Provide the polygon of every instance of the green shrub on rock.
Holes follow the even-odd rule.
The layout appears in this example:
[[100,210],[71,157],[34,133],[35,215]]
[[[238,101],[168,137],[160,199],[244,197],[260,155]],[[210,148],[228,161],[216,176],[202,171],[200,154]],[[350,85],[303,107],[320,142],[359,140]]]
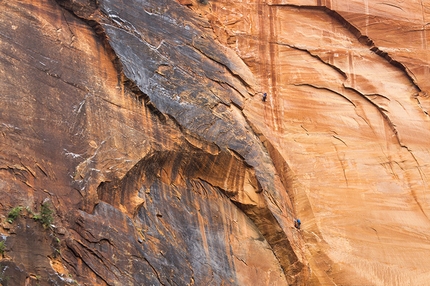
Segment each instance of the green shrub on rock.
[[8,214],[7,220],[9,223],[13,223],[13,222],[20,214],[22,210],[22,207],[14,207]]

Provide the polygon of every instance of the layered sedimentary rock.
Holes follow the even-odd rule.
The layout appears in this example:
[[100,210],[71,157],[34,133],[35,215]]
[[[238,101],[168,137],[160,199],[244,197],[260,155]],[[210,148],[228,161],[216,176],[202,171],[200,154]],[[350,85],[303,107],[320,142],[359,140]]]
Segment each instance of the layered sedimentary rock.
[[[390,1],[378,4],[365,1],[196,1],[45,0],[0,2],[0,128],[1,244],[0,278],[3,285],[330,285],[425,285],[430,278],[426,268],[430,250],[428,245],[429,221],[428,168],[429,151],[427,30],[428,8],[425,2]],[[304,221],[300,232],[292,226],[295,216]],[[266,103],[260,99],[263,92],[268,94]],[[9,215],[22,206],[16,218]]]

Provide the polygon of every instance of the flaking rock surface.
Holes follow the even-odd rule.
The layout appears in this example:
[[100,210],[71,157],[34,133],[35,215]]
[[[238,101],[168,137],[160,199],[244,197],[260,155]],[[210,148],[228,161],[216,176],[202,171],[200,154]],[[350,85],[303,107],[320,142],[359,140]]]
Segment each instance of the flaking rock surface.
[[[144,1],[92,0],[0,1],[0,256],[0,285],[426,285],[430,279],[428,268],[430,254],[429,139],[429,73],[428,28],[430,5],[424,1],[389,1],[270,0],[244,1],[148,0]],[[297,217],[303,221],[301,230],[294,229],[293,220]]]

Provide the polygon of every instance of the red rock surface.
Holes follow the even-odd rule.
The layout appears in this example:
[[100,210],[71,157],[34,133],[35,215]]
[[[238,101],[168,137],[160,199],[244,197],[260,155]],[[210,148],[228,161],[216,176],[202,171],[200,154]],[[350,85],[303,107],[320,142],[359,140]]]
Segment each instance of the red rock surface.
[[223,9],[231,1],[217,1],[212,14],[214,23],[220,23],[219,38],[238,52],[261,82],[260,90],[268,92],[268,102],[262,103],[257,97],[254,104],[246,105],[245,113],[288,164],[292,173],[294,202],[297,215],[303,219],[303,234],[315,283],[354,285],[426,285],[430,275],[426,269],[430,250],[427,244],[429,231],[428,158],[429,154],[428,85],[426,78],[428,68],[427,29],[428,9],[422,1],[392,1],[373,4],[367,1],[280,1],[267,5],[256,3],[244,6],[238,2],[232,9]]
[[[0,2],[0,185],[1,237],[0,284],[6,285],[424,285],[428,284],[430,198],[428,193],[429,125],[427,25],[430,8],[424,1],[315,1],[307,0],[251,1],[183,1],[59,0],[29,1]],[[52,224],[43,224],[42,204],[54,211]],[[24,208],[13,222],[7,214],[16,206]],[[292,226],[295,216],[303,221],[300,232]],[[266,103],[261,100],[263,92],[268,94]]]

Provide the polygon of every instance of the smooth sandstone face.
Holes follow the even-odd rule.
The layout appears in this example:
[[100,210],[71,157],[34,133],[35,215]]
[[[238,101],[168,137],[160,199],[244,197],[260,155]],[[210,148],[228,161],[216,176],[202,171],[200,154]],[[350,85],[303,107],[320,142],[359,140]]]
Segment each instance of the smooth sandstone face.
[[366,284],[374,285],[415,284],[420,285],[429,279],[429,274],[420,266],[428,263],[429,200],[428,189],[429,128],[428,113],[428,56],[426,30],[428,11],[419,1],[393,1],[389,3],[372,3],[366,1],[271,1],[265,5],[258,2],[248,3],[217,1],[209,15],[213,18],[212,23],[220,23],[219,38],[239,53],[260,81],[261,91],[270,93],[265,104],[257,97],[245,107],[245,114],[275,147],[286,161],[294,174],[293,193],[295,208],[303,223],[303,232],[308,248],[311,268],[317,278],[315,283]]
[[[65,284],[75,281],[92,285],[176,284],[181,285],[341,285],[425,285],[430,279],[428,271],[429,196],[428,191],[429,128],[427,6],[420,1],[307,1],[303,0],[243,1],[133,1],[102,0],[97,5],[90,1],[15,1],[0,3],[0,137],[0,172],[1,212],[5,217],[13,206],[27,206],[36,212],[47,198],[55,210],[54,228],[44,229],[24,211],[12,225],[2,218],[1,237],[7,243],[0,270],[17,285],[32,282]],[[300,233],[292,227],[295,216],[302,220]],[[265,103],[260,95],[268,93]]]

